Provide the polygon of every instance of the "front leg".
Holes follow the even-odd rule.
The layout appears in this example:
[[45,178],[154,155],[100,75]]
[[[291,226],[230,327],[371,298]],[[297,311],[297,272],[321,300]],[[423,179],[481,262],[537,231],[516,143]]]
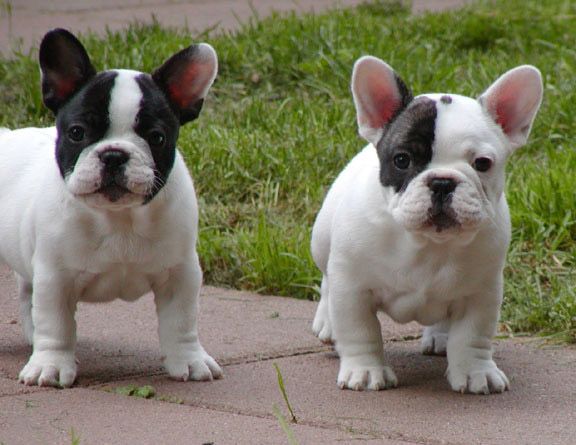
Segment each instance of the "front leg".
[[13,273],[16,279],[20,304],[20,319],[23,329],[26,341],[31,345],[33,345],[33,332],[34,330],[32,318],[32,284],[26,281],[23,277],[16,273]]
[[447,375],[450,385],[454,391],[478,394],[501,393],[509,388],[509,381],[505,374],[497,367],[492,357],[492,339],[496,332],[502,293],[502,288],[499,284],[493,291],[478,295],[470,299],[460,318],[451,321],[447,347],[448,366]]
[[70,387],[76,378],[77,368],[74,353],[76,341],[76,325],[74,317],[76,309],[76,300],[70,291],[70,286],[65,285],[66,281],[52,270],[42,271],[39,266],[35,271],[33,285],[31,314],[34,328],[32,337],[33,343],[33,352],[28,362],[19,374],[19,381],[27,385]]
[[194,253],[192,259],[187,263],[176,267],[171,270],[168,282],[154,290],[158,319],[158,327],[160,346],[164,359],[164,365],[170,377],[180,381],[195,380],[209,380],[222,378],[222,370],[213,358],[205,352],[198,339],[197,322],[199,297],[202,275],[197,255]]
[[397,379],[392,369],[385,365],[380,324],[377,315],[377,311],[371,293],[367,291],[360,291],[341,284],[331,278],[330,287],[330,302],[329,309],[336,349],[340,357],[340,368],[337,381],[339,387],[343,389],[364,390],[362,389],[379,390],[397,386]]

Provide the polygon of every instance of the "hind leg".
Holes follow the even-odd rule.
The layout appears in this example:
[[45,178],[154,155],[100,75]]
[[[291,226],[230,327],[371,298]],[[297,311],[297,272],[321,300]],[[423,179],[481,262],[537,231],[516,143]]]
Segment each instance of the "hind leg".
[[33,335],[34,329],[32,319],[32,283],[27,282],[26,280],[19,275],[15,273],[19,297],[20,307],[20,320],[26,340],[31,346],[33,342]]
[[333,344],[332,330],[329,312],[328,278],[325,274],[322,279],[321,290],[321,297],[314,319],[312,328],[314,333],[320,340],[322,342],[326,344]]
[[421,348],[423,354],[428,355],[435,355],[446,356],[448,333],[450,326],[449,320],[444,320],[434,325],[425,327],[422,335]]

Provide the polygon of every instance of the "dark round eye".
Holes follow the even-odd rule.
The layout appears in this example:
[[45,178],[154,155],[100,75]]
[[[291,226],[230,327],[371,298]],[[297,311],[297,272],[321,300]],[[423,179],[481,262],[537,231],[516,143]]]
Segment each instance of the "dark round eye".
[[394,164],[398,169],[403,170],[407,169],[410,166],[411,160],[410,156],[406,153],[399,153],[394,156],[393,160]]
[[147,138],[148,142],[151,146],[157,146],[155,147],[163,146],[165,142],[165,134],[160,131],[154,130],[149,133]]
[[480,172],[485,172],[489,170],[490,169],[492,165],[492,161],[490,158],[484,157],[479,157],[474,160],[473,165],[474,169]]
[[81,142],[84,140],[85,136],[85,129],[80,125],[74,125],[70,127],[69,127],[67,131],[67,135],[70,140],[74,142]]

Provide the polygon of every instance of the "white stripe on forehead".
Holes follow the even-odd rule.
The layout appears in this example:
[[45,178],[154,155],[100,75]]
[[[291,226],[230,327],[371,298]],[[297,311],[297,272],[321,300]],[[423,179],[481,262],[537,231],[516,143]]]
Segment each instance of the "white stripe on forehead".
[[130,70],[114,70],[117,74],[113,88],[112,87],[109,108],[109,113],[110,125],[108,135],[118,135],[125,134],[132,131],[135,123],[136,117],[140,109],[140,105],[143,95],[139,85],[136,81],[136,77],[143,74],[139,72]]

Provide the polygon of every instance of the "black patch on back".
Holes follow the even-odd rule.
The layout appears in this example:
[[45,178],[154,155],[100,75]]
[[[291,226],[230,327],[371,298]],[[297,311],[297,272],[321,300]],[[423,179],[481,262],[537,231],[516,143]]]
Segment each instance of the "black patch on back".
[[[428,97],[422,97],[414,100],[391,122],[377,145],[377,150],[380,161],[380,180],[383,186],[392,186],[397,193],[405,190],[411,180],[424,170],[432,159],[432,150],[435,134],[435,124],[437,115],[436,102]],[[407,169],[402,170],[395,166],[394,157],[401,153],[409,155],[411,160],[410,165]]]
[[[103,138],[109,127],[109,106],[111,93],[117,73],[113,72],[102,72],[93,78],[59,110],[56,120],[58,135],[56,143],[56,159],[62,178],[72,172],[82,151],[87,147]],[[68,136],[68,129],[78,124],[84,128],[85,136],[81,142],[74,142]]]
[[162,132],[166,138],[165,142],[160,148],[152,145],[150,147],[155,166],[155,177],[154,188],[146,198],[145,203],[149,202],[158,192],[164,185],[174,164],[176,152],[176,144],[179,133],[179,119],[172,109],[165,95],[156,84],[150,75],[146,74],[142,74],[135,79],[140,87],[143,96],[140,105],[140,110],[137,116],[137,121],[134,131],[145,140],[147,140],[151,132],[158,131]]

